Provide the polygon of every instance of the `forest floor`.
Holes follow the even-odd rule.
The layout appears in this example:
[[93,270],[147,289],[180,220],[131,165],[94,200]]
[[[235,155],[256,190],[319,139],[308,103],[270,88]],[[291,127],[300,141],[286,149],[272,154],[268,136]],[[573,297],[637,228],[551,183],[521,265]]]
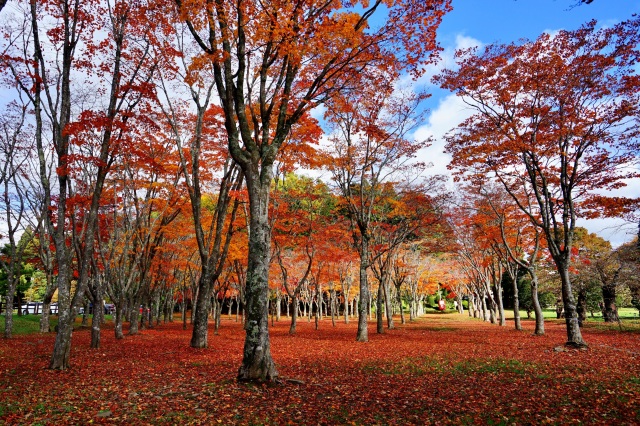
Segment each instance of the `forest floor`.
[[547,321],[545,336],[532,336],[533,321],[524,321],[524,331],[492,325],[457,314],[432,314],[413,322],[376,335],[374,322],[369,322],[369,343],[355,343],[356,321],[347,324],[322,320],[317,331],[313,322],[299,321],[297,336],[290,336],[286,317],[270,328],[272,353],[282,380],[271,384],[243,384],[235,381],[245,336],[240,323],[224,318],[218,335],[210,334],[208,350],[189,348],[190,330],[183,330],[180,322],[164,324],[118,341],[114,339],[112,323],[105,324],[100,349],[90,349],[90,328],[74,331],[71,358],[72,368],[64,372],[46,370],[55,337],[53,333],[20,335],[10,340],[0,340],[0,424],[221,424],[272,425],[289,424],[320,425],[493,424],[640,424],[640,334],[637,328],[622,330],[602,324],[587,324],[582,333],[589,346],[588,350],[564,350],[566,335],[563,321]]

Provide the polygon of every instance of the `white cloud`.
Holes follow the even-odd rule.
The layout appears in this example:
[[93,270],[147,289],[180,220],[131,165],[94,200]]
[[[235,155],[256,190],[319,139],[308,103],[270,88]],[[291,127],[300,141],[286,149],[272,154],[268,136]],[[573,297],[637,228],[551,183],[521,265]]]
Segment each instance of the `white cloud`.
[[324,115],[327,109],[325,105],[324,104],[320,104],[320,105],[315,106],[310,112],[311,117],[314,118],[320,122],[324,122]]
[[[440,99],[438,106],[429,115],[426,123],[415,131],[415,139],[425,139],[432,137],[434,141],[432,145],[421,150],[418,155],[418,160],[434,165],[426,171],[431,175],[440,174],[451,176],[451,171],[446,168],[451,160],[451,156],[444,152],[445,144],[444,135],[473,113],[472,109],[465,104],[460,97],[452,94]],[[578,219],[578,225],[586,228],[589,232],[594,233],[611,242],[612,246],[616,247],[633,239],[637,232],[637,224],[630,223],[620,218],[589,219]],[[607,191],[608,195],[624,196],[632,198],[640,197],[640,185],[637,180],[626,180],[627,186],[613,192]]]
[[[455,54],[456,50],[474,47],[482,48],[484,45],[480,40],[461,34],[456,34],[454,45],[445,46],[443,51],[440,54],[440,60],[436,63],[428,66],[425,73],[414,83],[418,86],[425,87],[433,86],[431,79],[445,69],[456,68]],[[406,86],[412,79],[408,76],[401,81],[401,85]]]
[[430,146],[421,150],[418,155],[419,161],[434,164],[428,171],[429,174],[440,174],[449,175],[452,173],[446,169],[451,160],[451,156],[444,152],[445,144],[444,135],[473,113],[462,100],[461,98],[453,94],[451,94],[441,99],[437,107],[429,115],[426,124],[418,128],[415,133],[415,138],[419,140],[429,138],[433,138],[433,144]]
[[594,233],[611,243],[612,247],[616,248],[621,245],[632,240],[638,231],[637,224],[631,223],[620,218],[601,218],[597,219],[577,219],[577,226],[586,228],[590,233]]
[[460,49],[474,47],[483,47],[484,44],[479,40],[472,37],[466,36],[462,34],[458,34],[456,37],[456,49]]

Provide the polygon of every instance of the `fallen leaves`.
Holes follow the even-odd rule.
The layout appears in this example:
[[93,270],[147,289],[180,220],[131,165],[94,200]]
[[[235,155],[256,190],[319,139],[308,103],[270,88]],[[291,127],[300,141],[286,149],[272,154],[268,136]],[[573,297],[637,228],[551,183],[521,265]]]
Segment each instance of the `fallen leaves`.
[[563,323],[548,322],[546,336],[532,336],[533,324],[524,322],[529,331],[521,332],[472,320],[461,321],[456,314],[431,316],[380,335],[371,333],[369,344],[355,343],[355,324],[331,326],[330,319],[320,323],[320,329],[315,331],[313,323],[299,322],[297,337],[288,336],[288,321],[283,320],[270,329],[273,355],[282,378],[278,383],[264,384],[237,383],[235,377],[241,361],[242,327],[233,321],[224,320],[218,336],[210,336],[210,349],[193,349],[188,346],[190,331],[183,331],[180,324],[165,324],[119,342],[105,329],[100,350],[89,349],[90,331],[75,331],[71,370],[63,372],[45,370],[54,335],[31,335],[0,341],[0,350],[5,354],[0,360],[0,424],[37,424],[47,422],[58,424],[354,424],[503,423],[640,423],[640,383],[637,333],[586,328],[582,331],[590,344],[589,351],[553,350],[567,338]]

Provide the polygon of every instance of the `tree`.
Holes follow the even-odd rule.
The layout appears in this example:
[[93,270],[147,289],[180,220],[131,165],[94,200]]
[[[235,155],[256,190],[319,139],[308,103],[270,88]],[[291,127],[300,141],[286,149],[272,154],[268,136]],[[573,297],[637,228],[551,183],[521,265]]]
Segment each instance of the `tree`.
[[379,208],[375,210],[375,218],[371,224],[372,247],[370,264],[373,274],[378,282],[377,311],[377,333],[383,333],[382,314],[382,303],[384,300],[388,328],[393,330],[394,326],[392,315],[392,301],[390,283],[393,271],[393,265],[398,251],[403,245],[411,243],[420,244],[422,252],[435,251],[442,247],[441,240],[444,240],[448,230],[443,221],[443,206],[445,197],[438,177],[425,180],[424,185],[403,188],[403,192],[396,193],[392,185],[385,185],[386,189],[382,191]]
[[630,290],[632,297],[632,304],[640,311],[640,242],[637,238],[632,241],[622,245],[615,250],[617,257],[621,263],[622,269],[619,275],[620,280],[620,284],[624,285]]
[[[270,380],[278,376],[271,355],[268,328],[268,279],[270,248],[268,210],[274,163],[279,150],[295,124],[310,109],[339,93],[353,87],[358,76],[385,63],[396,72],[407,70],[415,75],[420,74],[423,65],[432,59],[436,50],[435,31],[443,15],[450,7],[448,0],[432,0],[419,2],[399,0],[352,2],[305,0],[290,2],[271,0],[259,3],[243,0],[234,3],[220,1],[194,2],[175,0],[179,15],[202,50],[197,62],[212,68],[218,96],[223,109],[230,154],[243,171],[248,191],[250,220],[246,299],[248,316],[243,360],[238,375],[239,380]],[[368,27],[371,16],[385,13],[388,20],[377,27]]]
[[278,210],[272,214],[272,225],[274,252],[273,256],[281,275],[281,286],[292,301],[293,309],[289,334],[296,334],[296,326],[300,293],[308,285],[314,264],[319,262],[331,252],[335,256],[331,249],[333,237],[332,230],[335,226],[335,216],[333,210],[335,200],[324,183],[293,175],[287,175],[277,180],[273,200],[273,208]]
[[[179,29],[173,29],[175,37],[180,67],[176,70],[170,64],[162,71],[161,90],[164,96],[162,109],[170,130],[171,137],[175,142],[178,149],[181,170],[190,200],[194,231],[201,268],[199,278],[192,337],[190,345],[195,348],[208,347],[208,319],[211,309],[212,293],[214,286],[223,271],[234,230],[234,224],[240,201],[235,195],[241,189],[243,178],[241,170],[224,149],[226,137],[224,130],[222,109],[211,104],[215,83],[211,81],[204,82],[208,69],[202,70],[202,74],[190,69],[191,64],[187,63],[188,47],[180,36]],[[176,86],[170,82],[184,83],[195,114],[189,114],[176,98]],[[204,191],[212,191],[217,188],[215,196],[207,197]],[[214,177],[217,172],[221,172],[221,177]]]
[[[106,291],[116,309],[114,321],[116,338],[123,339],[123,323],[127,318],[130,323],[129,334],[137,334],[139,325],[139,306],[150,282],[153,262],[156,255],[166,239],[167,229],[187,211],[184,189],[178,183],[180,175],[176,151],[172,149],[174,144],[169,138],[153,137],[158,134],[163,135],[154,128],[138,129],[138,142],[134,149],[127,150],[113,165],[108,182],[109,191],[105,197],[113,200],[103,206],[99,223],[99,266],[106,283]],[[181,230],[188,229],[187,224],[181,223]]]
[[[148,29],[142,4],[130,5],[120,1],[86,1],[49,0],[29,3],[24,11],[21,44],[15,43],[2,59],[17,87],[33,106],[40,179],[43,195],[44,226],[55,247],[59,310],[58,332],[50,363],[51,369],[65,369],[69,367],[72,325],[78,305],[85,295],[94,265],[96,228],[103,186],[115,155],[127,146],[130,125],[136,120],[136,112],[149,96],[148,81],[153,72],[148,41],[144,32]],[[53,178],[49,175],[48,142],[53,149],[56,174]],[[71,281],[75,274],[79,281],[74,294],[71,288]],[[95,90],[85,91],[82,83],[90,84]],[[99,335],[91,344],[98,345]]]
[[[494,247],[497,255],[501,257],[513,286],[514,308],[514,320],[516,329],[520,329],[518,286],[518,275],[519,269],[525,270],[530,276],[529,287],[527,296],[530,300],[529,306],[535,313],[536,324],[534,334],[539,335],[544,335],[544,318],[538,297],[538,280],[537,271],[542,241],[539,228],[531,224],[515,203],[511,202],[511,197],[499,187],[492,187],[489,191],[486,186],[480,189],[481,196],[489,208],[487,213],[494,216],[498,223],[498,232],[493,236],[495,243]],[[529,194],[523,191],[518,194],[520,203],[530,205],[532,201]]]
[[[40,166],[40,176],[43,192],[43,211],[47,212],[43,219],[49,235],[53,240],[58,271],[57,279],[59,298],[59,330],[50,363],[50,369],[66,369],[69,364],[72,312],[71,305],[72,252],[68,246],[67,223],[67,201],[70,182],[68,172],[71,134],[65,131],[72,120],[71,83],[71,74],[75,64],[76,54],[75,48],[78,44],[91,39],[93,25],[85,25],[85,21],[92,13],[88,11],[96,5],[91,2],[80,4],[62,0],[43,3],[31,2],[28,10],[24,11],[23,32],[32,36],[23,38],[23,45],[18,47],[14,54],[3,57],[4,64],[11,72],[18,88],[29,100],[33,106],[35,118],[35,136]],[[52,184],[47,173],[45,142],[50,138],[55,151],[57,194],[52,193],[56,189]],[[43,28],[42,14],[46,5],[58,11],[52,18],[51,32]],[[50,44],[58,53],[57,58],[49,60],[43,47],[43,40]],[[45,135],[47,127],[52,130],[51,135]]]
[[536,202],[531,206],[519,203],[519,207],[544,234],[548,250],[560,276],[569,346],[586,346],[580,331],[569,273],[576,218],[598,210],[612,198],[596,195],[593,191],[619,188],[624,185],[623,179],[638,176],[624,167],[637,155],[637,127],[634,121],[640,109],[638,94],[639,79],[634,66],[637,51],[640,20],[636,19],[609,28],[598,30],[594,21],[575,31],[561,31],[556,35],[543,34],[536,40],[517,44],[488,46],[481,54],[469,49],[458,53],[459,71],[447,70],[435,79],[442,87],[456,92],[475,110],[475,114],[460,125],[457,131],[448,136],[447,150],[453,155],[452,167],[475,176],[494,176],[518,204],[517,191],[529,190]]
[[423,311],[422,306],[422,302],[425,296],[437,292],[438,280],[441,274],[437,272],[439,265],[439,260],[421,245],[416,243],[411,243],[406,245],[398,254],[398,260],[394,265],[394,275],[393,280],[400,298],[401,293],[401,288],[403,284],[405,285],[404,300],[408,303],[410,321],[415,320]]
[[28,159],[33,153],[33,146],[32,139],[25,121],[28,105],[15,102],[9,104],[4,114],[0,119],[0,158],[0,189],[2,196],[0,223],[6,231],[8,242],[3,248],[0,266],[5,283],[4,292],[6,302],[4,338],[12,338],[14,296],[19,285],[24,253],[34,235],[31,229],[26,228],[28,210],[27,199],[33,196],[29,194],[28,175]]
[[[411,232],[413,227],[400,212],[397,230],[405,230],[394,235],[387,241],[376,241],[376,236],[383,238],[385,222],[388,218],[390,227],[394,227],[388,213],[394,210],[393,197],[408,199],[410,193],[426,194],[437,178],[422,184],[419,180],[426,165],[413,160],[416,152],[425,145],[426,141],[412,139],[409,135],[420,120],[419,106],[424,96],[406,88],[402,90],[395,87],[393,75],[380,70],[378,74],[370,78],[367,85],[356,92],[349,92],[332,100],[328,105],[327,116],[335,129],[331,137],[332,146],[327,149],[327,168],[330,172],[343,201],[345,214],[349,220],[354,245],[360,257],[359,279],[360,293],[359,319],[356,341],[368,342],[367,318],[368,302],[370,295],[367,274],[373,262],[384,253],[389,254],[386,264],[393,257],[389,250],[396,248]],[[378,300],[380,304],[383,296],[383,287],[389,283],[386,277],[381,283]],[[381,249],[376,254],[371,250],[374,245]],[[383,269],[388,272],[391,268],[387,265]],[[381,333],[381,324],[377,329]],[[382,310],[379,304],[378,313]]]
[[[469,307],[470,313],[477,317],[481,314],[484,321],[496,322],[498,314],[501,294],[500,282],[502,278],[503,269],[500,261],[493,250],[491,242],[485,238],[481,225],[482,221],[475,212],[466,207],[463,213],[456,214],[458,221],[455,227],[457,247],[456,254],[459,261],[459,266],[469,283],[470,294]],[[504,312],[500,311],[501,326],[503,317]]]
[[619,318],[616,305],[616,293],[620,274],[622,270],[622,266],[617,255],[612,249],[610,243],[597,235],[589,232],[584,228],[578,227],[575,232],[575,248],[573,252],[573,264],[571,272],[577,285],[576,290],[578,297],[578,308],[580,320],[586,319],[586,311],[602,310],[604,322],[617,322]]

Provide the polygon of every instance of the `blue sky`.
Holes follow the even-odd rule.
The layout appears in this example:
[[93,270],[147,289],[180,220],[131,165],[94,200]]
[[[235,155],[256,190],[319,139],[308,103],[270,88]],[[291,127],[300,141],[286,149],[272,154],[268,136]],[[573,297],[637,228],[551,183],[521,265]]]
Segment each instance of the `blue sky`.
[[578,0],[452,0],[454,10],[445,16],[439,32],[439,38],[443,44],[450,43],[460,33],[476,38],[486,43],[515,41],[521,38],[535,38],[545,30],[574,29],[593,18],[606,25],[619,22],[628,18],[634,13],[640,13],[640,0],[595,0],[589,5],[574,6]]
[[[603,26],[608,26],[630,18],[634,14],[640,14],[640,0],[595,0],[589,5],[583,4],[577,5],[578,0],[452,0],[453,11],[445,15],[438,31],[438,38],[440,45],[447,50],[443,55],[443,66],[451,65],[451,57],[446,53],[452,53],[455,48],[460,46],[460,40],[466,40],[468,44],[473,40],[481,42],[482,44],[515,42],[522,38],[535,39],[543,32],[563,29],[572,30],[593,19]],[[430,104],[430,109],[442,95],[437,88],[431,88],[430,92],[434,95]]]
[[[469,115],[469,110],[457,97],[430,84],[430,77],[444,67],[454,66],[453,53],[456,48],[495,43],[510,43],[523,38],[534,39],[544,32],[551,32],[563,29],[572,30],[595,18],[601,26],[608,26],[630,18],[635,13],[640,15],[640,0],[595,0],[589,5],[576,5],[579,0],[452,0],[453,11],[445,15],[438,32],[438,41],[444,49],[441,62],[427,72],[421,81],[432,95],[427,104],[431,112],[423,126],[419,127],[415,133],[418,138],[432,136],[435,141],[432,146],[422,151],[422,159],[433,163],[432,173],[448,173],[446,166],[449,161],[449,156],[443,153],[444,144],[442,136]],[[600,220],[580,221],[579,224],[609,240],[616,246],[632,239],[637,232],[637,224],[625,225],[622,220]],[[621,191],[622,196],[640,197],[640,184],[634,182]]]

